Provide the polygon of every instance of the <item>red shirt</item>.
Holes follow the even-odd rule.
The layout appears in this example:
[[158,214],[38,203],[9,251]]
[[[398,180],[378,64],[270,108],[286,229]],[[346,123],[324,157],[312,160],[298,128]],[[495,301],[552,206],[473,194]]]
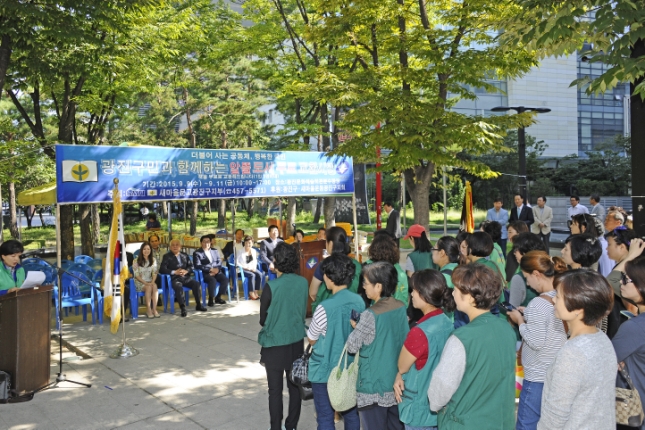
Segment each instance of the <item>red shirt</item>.
[[[423,368],[427,361],[429,352],[429,347],[427,338],[424,332],[419,327],[415,326],[409,332],[404,343],[405,348],[417,359],[415,363],[416,369],[419,370]],[[425,315],[417,323],[417,325],[433,317],[443,313],[442,309],[438,309]]]

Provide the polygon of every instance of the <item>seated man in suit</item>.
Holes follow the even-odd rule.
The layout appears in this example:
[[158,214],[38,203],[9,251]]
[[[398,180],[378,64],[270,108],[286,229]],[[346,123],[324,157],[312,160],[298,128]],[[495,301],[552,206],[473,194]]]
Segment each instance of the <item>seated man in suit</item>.
[[[202,236],[200,240],[202,248],[193,252],[193,259],[195,270],[201,270],[204,276],[204,280],[208,285],[208,306],[211,307],[216,303],[221,305],[226,303],[220,296],[221,292],[227,290],[228,282],[227,276],[223,273],[222,266],[223,262],[221,253],[218,247],[211,247],[211,240],[209,236]],[[219,290],[216,289],[219,283]]]
[[171,285],[173,289],[178,303],[181,309],[181,316],[185,317],[187,313],[184,299],[183,286],[190,288],[196,301],[196,311],[207,311],[207,309],[201,305],[201,286],[199,282],[189,277],[193,272],[193,266],[187,254],[181,252],[181,244],[179,240],[175,239],[170,242],[170,251],[164,255],[160,266],[160,274],[171,275]]
[[274,267],[273,263],[274,259],[273,253],[278,243],[284,241],[279,238],[279,228],[275,225],[271,225],[268,230],[270,237],[260,242],[260,254],[261,262],[263,266],[265,273],[269,270],[274,271]]
[[527,224],[527,226],[529,229],[534,222],[533,209],[524,204],[524,197],[519,194],[514,195],[514,200],[516,207],[510,210],[510,216],[509,221],[511,222],[519,220]]

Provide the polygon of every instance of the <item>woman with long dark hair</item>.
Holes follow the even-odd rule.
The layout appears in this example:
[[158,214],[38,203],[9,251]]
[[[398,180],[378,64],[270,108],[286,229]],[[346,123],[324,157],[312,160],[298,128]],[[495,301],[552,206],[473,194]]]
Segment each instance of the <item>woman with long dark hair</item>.
[[[335,226],[330,228],[326,232],[326,248],[328,255],[339,253],[345,255],[349,255],[351,251],[348,240],[346,231],[340,227]],[[309,287],[309,295],[312,300],[312,312],[314,312],[319,304],[333,295],[331,291],[323,285],[324,281],[321,260],[318,264]],[[348,290],[354,293],[358,292],[360,274],[362,269],[361,264],[353,258],[352,260],[355,266],[355,274],[351,282],[348,286]]]
[[399,355],[398,364],[398,371],[394,385],[394,392],[398,404],[400,420],[405,424],[406,428],[412,428],[416,430],[429,430],[437,427],[437,413],[428,413],[429,407],[427,392],[432,374],[438,363],[445,344],[453,329],[453,324],[445,314],[443,310],[452,311],[456,308],[451,289],[447,285],[444,276],[438,271],[430,269],[415,272],[411,279],[412,289],[412,303],[414,307],[422,312],[423,316],[409,332]]
[[[139,254],[137,258],[133,263],[133,268],[135,285],[137,292],[144,292],[145,296],[145,301],[147,309],[146,314],[147,318],[159,318],[160,316],[157,311],[158,291],[156,280],[158,269],[158,263],[154,258],[152,254],[152,248],[149,242],[145,242],[141,245]],[[131,306],[137,306],[137,303],[131,303]]]

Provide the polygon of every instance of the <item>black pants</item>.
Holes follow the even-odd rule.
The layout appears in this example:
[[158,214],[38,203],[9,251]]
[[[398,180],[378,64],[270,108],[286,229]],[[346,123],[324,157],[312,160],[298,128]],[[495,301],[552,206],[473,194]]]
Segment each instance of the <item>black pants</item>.
[[191,289],[195,298],[197,302],[195,307],[201,307],[201,286],[199,282],[193,279],[187,278],[173,277],[171,280],[173,290],[178,303],[181,309],[185,309],[185,302],[184,298],[183,285]]
[[550,248],[550,237],[551,233],[550,232],[546,234],[539,233],[539,236],[541,240],[542,240],[546,247],[547,251],[548,252]]
[[[214,275],[209,275],[207,271],[203,271],[204,280],[207,284],[209,302],[219,299],[222,292],[227,290],[228,283],[228,279],[225,274],[221,271]],[[217,289],[217,284],[219,284],[219,289]]]
[[287,430],[291,430],[296,429],[299,419],[301,411],[301,400],[299,391],[296,385],[291,382],[288,377],[288,371],[282,368],[270,368],[266,368],[268,386],[270,419],[271,425],[270,430],[281,430],[282,426],[283,410],[283,398],[282,394],[283,386],[283,376],[286,374],[287,385],[289,393],[289,412],[284,425]]
[[371,407],[359,410],[359,413],[362,429],[367,430],[404,430],[404,425],[399,419],[399,415],[398,406],[384,407],[375,405]]

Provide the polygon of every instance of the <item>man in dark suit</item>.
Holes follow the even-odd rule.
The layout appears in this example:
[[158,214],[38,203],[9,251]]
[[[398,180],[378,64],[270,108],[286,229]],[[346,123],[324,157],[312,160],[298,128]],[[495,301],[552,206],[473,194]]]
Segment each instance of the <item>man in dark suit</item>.
[[235,240],[227,242],[222,251],[225,259],[227,259],[236,252],[239,253],[244,250],[244,246],[241,240],[245,237],[245,233],[243,229],[237,229],[235,232]]
[[273,254],[278,243],[284,241],[279,238],[279,228],[275,225],[270,225],[268,231],[270,237],[260,242],[260,262],[262,263],[263,269],[266,274],[268,270],[274,271],[274,258]]
[[509,222],[517,221],[517,220],[525,222],[529,228],[529,231],[531,226],[534,222],[533,210],[529,207],[524,204],[524,198],[519,194],[514,195],[514,200],[516,207],[510,210],[510,215]]
[[196,301],[196,311],[207,311],[207,308],[203,307],[201,303],[201,286],[199,282],[189,277],[193,272],[193,266],[187,254],[181,252],[181,244],[179,240],[175,239],[170,242],[170,251],[164,255],[160,266],[160,274],[171,275],[171,285],[173,289],[178,303],[181,309],[181,316],[185,317],[187,313],[184,299],[183,286],[190,288]]
[[[203,274],[204,280],[208,285],[208,306],[211,307],[216,303],[221,305],[226,303],[220,296],[221,292],[227,290],[228,280],[222,269],[223,261],[218,248],[213,249],[211,245],[211,240],[209,236],[202,236],[200,240],[202,248],[193,252],[193,261],[195,270],[201,270]],[[219,284],[219,288],[217,290],[217,284]]]
[[393,208],[391,202],[386,201],[383,206],[384,209],[388,216],[387,222],[385,230],[391,235],[400,246],[401,231],[400,222],[400,216],[398,211]]

